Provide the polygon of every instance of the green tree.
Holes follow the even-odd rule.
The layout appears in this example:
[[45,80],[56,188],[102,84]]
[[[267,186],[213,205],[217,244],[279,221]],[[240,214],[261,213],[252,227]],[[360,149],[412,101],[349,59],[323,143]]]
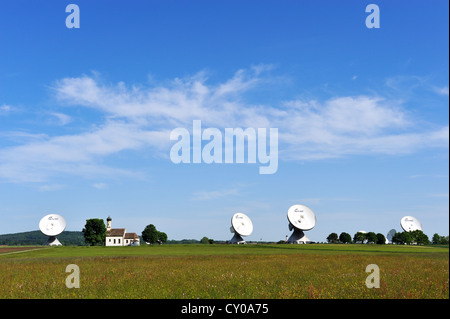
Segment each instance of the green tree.
[[382,244],[380,245],[386,244],[386,239],[384,235],[380,233],[377,233],[376,235],[377,239],[376,244]]
[[145,242],[152,244],[156,243],[158,240],[158,232],[156,228],[153,224],[148,224],[142,232],[142,237]]
[[158,240],[160,244],[165,243],[166,243],[168,238],[166,233],[162,232],[158,232]]
[[104,245],[106,236],[106,227],[104,222],[103,219],[99,219],[95,218],[96,219],[90,219],[86,220],[86,222],[85,226],[82,230],[82,231],[86,244],[93,246],[96,245]]
[[142,237],[145,242],[152,244],[158,243],[161,244],[167,242],[167,234],[163,232],[158,231],[154,225],[152,224],[148,224],[142,232]]
[[367,243],[376,243],[377,241],[377,235],[373,232],[368,232],[366,235]]
[[413,243],[420,244],[428,244],[429,242],[428,236],[425,234],[424,234],[422,230],[415,230],[411,232],[410,231],[411,236],[411,240]]
[[400,244],[411,244],[412,240],[412,238],[411,233],[404,231],[402,232],[398,232],[394,235],[392,239],[393,243]]
[[204,237],[200,240],[201,245],[202,244],[209,244],[209,240],[206,236]]
[[395,244],[403,244],[402,239],[401,232],[397,232],[393,235],[392,239],[392,243]]
[[440,244],[441,242],[441,236],[439,234],[435,233],[432,238],[432,244]]
[[358,243],[363,243],[366,239],[366,233],[358,232],[354,235],[353,240],[356,243],[360,242]]
[[329,244],[330,243],[336,243],[338,240],[338,235],[336,233],[332,233],[326,238]]
[[339,236],[339,241],[345,244],[346,243],[351,243],[352,240],[351,235],[345,232],[342,232]]

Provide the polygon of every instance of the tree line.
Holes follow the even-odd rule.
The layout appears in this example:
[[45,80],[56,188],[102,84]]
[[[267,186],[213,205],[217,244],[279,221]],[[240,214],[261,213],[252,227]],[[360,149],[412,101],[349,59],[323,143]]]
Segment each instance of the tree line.
[[432,238],[432,244],[439,245],[449,245],[449,236],[442,236],[436,233],[435,233]]
[[[354,243],[381,244],[379,245],[386,244],[386,238],[383,234],[379,233],[371,232],[363,233],[365,232],[358,232],[354,234],[353,239],[349,233],[343,232],[338,236],[337,233],[332,232],[327,238],[328,243]],[[394,236],[393,234],[392,241],[393,244],[430,244],[429,237],[420,230],[416,230],[409,232],[404,231],[402,232],[396,232]],[[445,244],[445,238],[447,238],[447,245],[448,243],[448,237],[439,236],[437,233],[433,238],[433,243]]]

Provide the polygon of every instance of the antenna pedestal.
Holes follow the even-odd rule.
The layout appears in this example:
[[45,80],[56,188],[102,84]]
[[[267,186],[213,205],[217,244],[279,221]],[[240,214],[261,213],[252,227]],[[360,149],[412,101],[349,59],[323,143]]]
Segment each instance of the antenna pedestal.
[[303,231],[297,228],[294,228],[294,231],[287,241],[287,243],[296,244],[305,244],[310,242],[309,238],[305,235]]
[[53,246],[60,246],[62,245],[58,239],[57,240],[56,236],[49,236],[48,240],[47,241],[44,245]]
[[244,244],[246,243],[244,239],[237,233],[235,231],[234,235],[230,241],[230,244]]

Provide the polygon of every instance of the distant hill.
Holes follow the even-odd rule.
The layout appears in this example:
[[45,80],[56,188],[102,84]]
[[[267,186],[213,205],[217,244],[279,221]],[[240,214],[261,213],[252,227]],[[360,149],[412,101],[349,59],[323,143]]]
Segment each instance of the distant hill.
[[[0,235],[0,245],[42,245],[47,242],[48,237],[40,232],[42,231],[36,230],[37,231],[21,232],[22,233],[6,234]],[[80,231],[65,231],[57,236],[58,240],[64,245],[86,245],[84,239],[83,233]]]
[[[43,245],[47,240],[49,238],[38,230],[35,231],[23,232],[19,233],[7,234],[0,235],[0,245]],[[57,236],[58,240],[64,245],[69,245],[82,246],[86,245],[82,231],[65,231]],[[170,244],[196,244],[200,243],[200,240],[194,239],[184,239],[180,240],[169,240],[165,243]],[[215,243],[226,243],[226,241],[216,240]],[[143,239],[141,237],[141,243],[144,243]]]

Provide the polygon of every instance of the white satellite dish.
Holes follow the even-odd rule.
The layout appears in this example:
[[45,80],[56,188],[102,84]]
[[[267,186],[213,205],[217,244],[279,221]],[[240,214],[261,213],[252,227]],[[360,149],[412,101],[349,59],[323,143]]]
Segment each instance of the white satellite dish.
[[246,215],[242,213],[235,213],[232,218],[231,221],[231,225],[230,231],[235,234],[234,235],[230,241],[230,243],[235,244],[233,243],[240,244],[245,244],[245,242],[242,236],[248,236],[252,233],[253,229],[253,225],[249,217]]
[[400,225],[401,223],[401,226],[404,231],[411,232],[417,230],[423,230],[422,225],[418,219],[414,217],[410,216],[404,216],[401,220]]
[[308,238],[304,233],[304,231],[308,231],[315,227],[316,221],[316,216],[312,210],[308,207],[303,205],[292,205],[288,210],[287,216],[289,223],[289,230],[294,230],[294,231],[287,241],[287,243],[296,243],[298,244],[303,243],[307,243],[311,242]]
[[397,231],[394,229],[392,229],[387,233],[386,238],[387,243],[392,243],[392,239],[396,233]]
[[44,245],[52,245],[50,246],[58,245],[62,245],[56,237],[56,236],[60,234],[64,231],[66,226],[66,222],[62,216],[55,214],[48,214],[41,219],[39,223],[39,227],[42,233],[50,237]]

